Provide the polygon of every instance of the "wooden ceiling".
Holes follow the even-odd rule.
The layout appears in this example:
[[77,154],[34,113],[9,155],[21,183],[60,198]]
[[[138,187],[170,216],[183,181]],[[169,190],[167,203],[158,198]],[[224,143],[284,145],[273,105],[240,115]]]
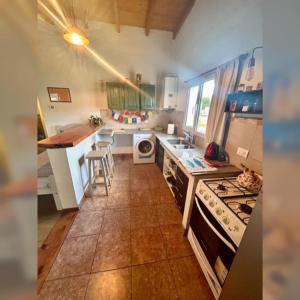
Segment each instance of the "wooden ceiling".
[[[122,31],[122,25],[136,26],[144,28],[146,36],[150,34],[151,29],[169,31],[173,33],[174,40],[195,2],[195,0],[56,0],[61,7],[66,17],[69,18],[84,21],[85,25],[90,21],[99,21],[114,24],[118,33]],[[51,0],[47,0],[43,3],[49,3],[49,8],[51,8]]]

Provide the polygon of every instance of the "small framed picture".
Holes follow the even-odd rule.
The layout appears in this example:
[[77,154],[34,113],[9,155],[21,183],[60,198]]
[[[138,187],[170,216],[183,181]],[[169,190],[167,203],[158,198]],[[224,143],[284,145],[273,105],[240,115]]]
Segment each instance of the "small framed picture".
[[257,90],[261,90],[263,87],[263,83],[261,82],[260,81],[257,85]]
[[252,91],[253,89],[253,87],[251,86],[247,86],[246,89],[246,91]]
[[69,88],[51,87],[47,87],[48,92],[49,96],[51,102],[71,102],[71,99],[70,92]]
[[244,92],[245,88],[245,84],[240,84],[237,89],[239,93],[240,92]]

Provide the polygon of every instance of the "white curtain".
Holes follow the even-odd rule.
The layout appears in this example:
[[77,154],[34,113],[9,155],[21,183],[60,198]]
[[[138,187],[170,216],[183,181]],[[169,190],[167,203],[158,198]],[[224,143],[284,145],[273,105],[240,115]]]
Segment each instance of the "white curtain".
[[225,121],[225,114],[224,112],[226,100],[228,94],[234,91],[235,84],[237,79],[239,62],[239,58],[237,58],[217,68],[215,76],[215,87],[212,99],[208,120],[206,131],[205,140],[205,146],[214,141],[218,144],[221,144],[224,133]]

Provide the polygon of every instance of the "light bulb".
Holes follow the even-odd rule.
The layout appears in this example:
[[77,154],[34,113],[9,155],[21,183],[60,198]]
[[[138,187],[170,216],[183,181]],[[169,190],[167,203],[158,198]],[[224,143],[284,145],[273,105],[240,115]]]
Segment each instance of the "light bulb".
[[88,45],[89,44],[89,40],[87,38],[80,34],[76,32],[69,32],[65,34],[64,35],[64,39],[68,42],[74,45],[80,46],[84,45]]

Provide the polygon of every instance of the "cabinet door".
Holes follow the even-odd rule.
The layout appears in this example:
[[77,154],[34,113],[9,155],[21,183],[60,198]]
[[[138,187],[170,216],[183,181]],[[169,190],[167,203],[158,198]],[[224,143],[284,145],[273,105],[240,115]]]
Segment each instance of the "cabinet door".
[[156,163],[161,171],[162,173],[163,171],[164,155],[164,149],[160,144],[160,143],[158,139],[156,139]]
[[175,195],[176,201],[181,213],[183,214],[186,200],[186,196],[188,187],[189,179],[179,167],[177,167],[176,178],[176,186],[177,190],[175,193]]
[[121,83],[117,83],[110,82],[106,83],[107,90],[107,94],[108,108],[111,109],[116,109],[120,110],[124,108],[123,101],[122,89],[122,85]]
[[128,110],[137,111],[135,110],[140,110],[139,92],[133,88],[125,84],[124,84],[122,89],[124,102],[124,108]]
[[140,88],[144,93],[141,93],[140,98],[141,106],[141,110],[154,110],[155,108],[155,85],[147,84],[142,84],[141,83]]

